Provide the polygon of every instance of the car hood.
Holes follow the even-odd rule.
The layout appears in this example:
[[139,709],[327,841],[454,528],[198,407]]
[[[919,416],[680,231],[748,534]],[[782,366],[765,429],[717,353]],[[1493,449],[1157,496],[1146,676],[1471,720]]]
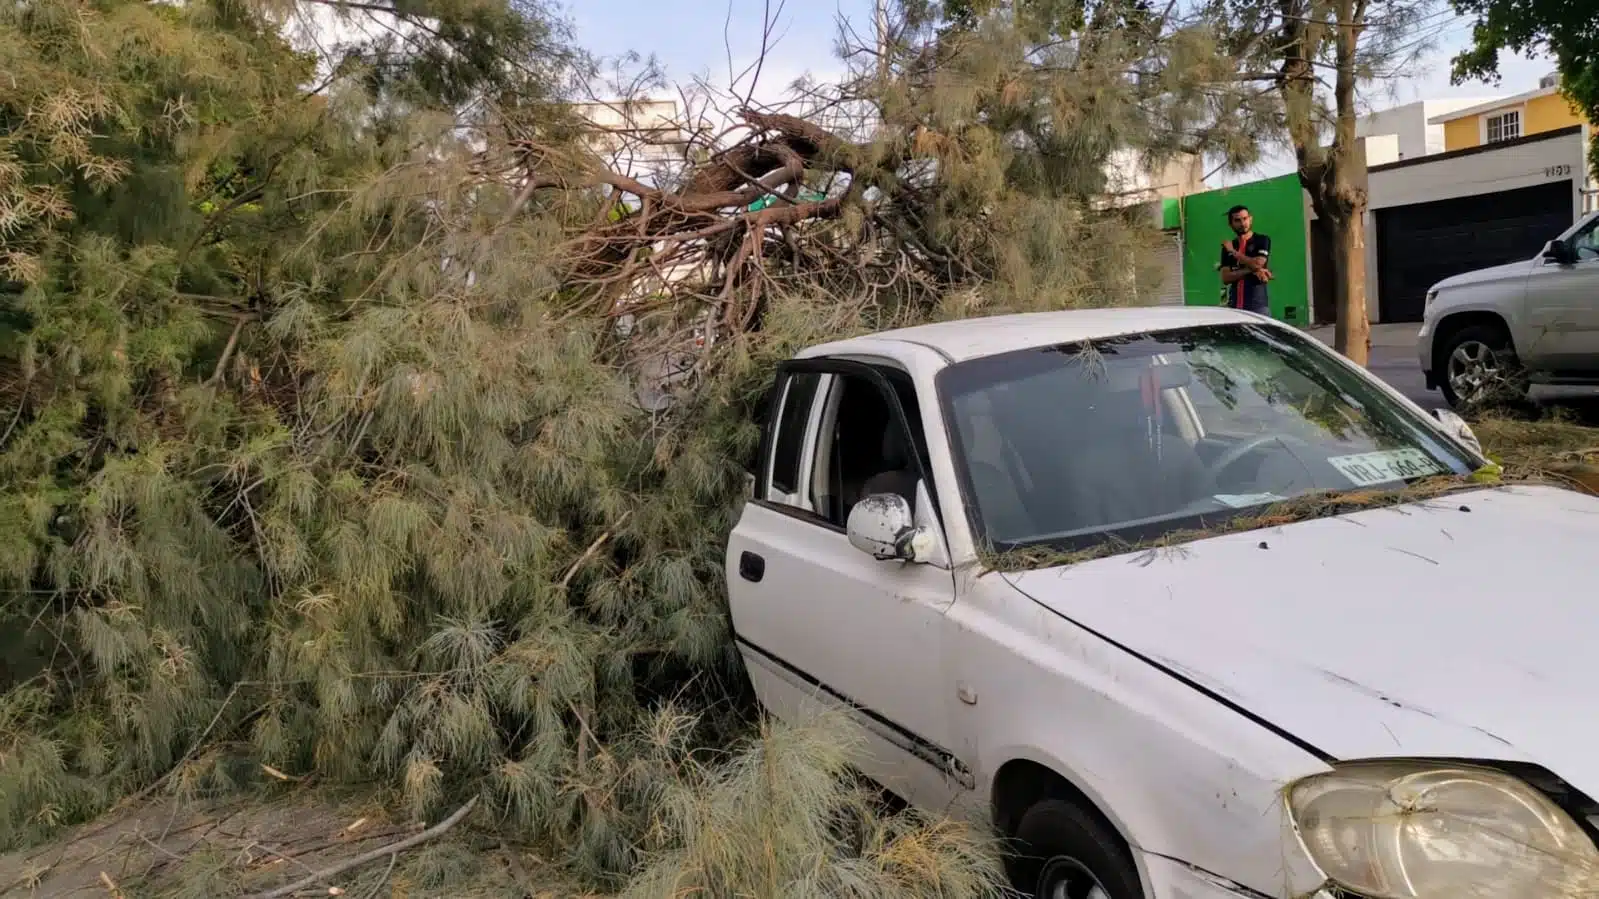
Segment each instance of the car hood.
[[1515,262],[1469,271],[1443,279],[1434,285],[1433,289],[1438,289],[1484,283],[1525,276],[1528,272],[1531,264],[1527,259]]
[[1594,796],[1599,791],[1599,595],[1594,591],[1594,553],[1599,544],[1599,498],[1546,486],[1519,485],[1456,493],[1428,501],[1207,538],[1179,546],[1006,576],[1010,583],[1035,601],[1191,681],[1337,759],[1404,756],[1535,762]]

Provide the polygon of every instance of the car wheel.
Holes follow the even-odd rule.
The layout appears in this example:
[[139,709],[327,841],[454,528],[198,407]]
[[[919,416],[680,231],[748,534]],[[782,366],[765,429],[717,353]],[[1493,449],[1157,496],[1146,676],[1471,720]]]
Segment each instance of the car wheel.
[[1070,802],[1048,798],[1027,809],[1017,827],[1007,863],[1007,871],[1013,887],[1024,895],[1038,899],[1142,899],[1143,893],[1137,871],[1121,840],[1099,817]]
[[1521,402],[1526,396],[1530,386],[1509,339],[1502,329],[1488,325],[1474,325],[1462,329],[1450,336],[1442,350],[1439,383],[1444,397],[1451,407],[1488,404],[1496,401]]

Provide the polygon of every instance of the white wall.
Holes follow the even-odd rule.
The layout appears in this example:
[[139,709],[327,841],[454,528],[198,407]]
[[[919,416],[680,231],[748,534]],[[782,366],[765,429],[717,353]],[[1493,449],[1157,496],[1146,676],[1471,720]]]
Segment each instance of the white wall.
[[1198,155],[1178,154],[1151,172],[1149,163],[1136,149],[1120,148],[1111,152],[1105,164],[1108,193],[1119,196],[1120,202],[1140,202],[1151,199],[1165,197],[1175,198],[1206,190],[1202,172],[1203,160]]
[[[1368,212],[1365,217],[1368,309],[1372,322],[1379,318],[1381,298],[1378,294],[1375,211],[1384,208],[1499,192],[1542,184],[1552,180],[1572,180],[1573,221],[1582,212],[1584,198],[1579,188],[1585,181],[1585,134],[1575,134],[1433,160],[1405,164],[1389,169],[1369,172]],[[1556,172],[1560,166],[1566,167],[1564,175]]]
[[1417,157],[1427,153],[1427,130],[1425,102],[1420,101],[1374,112],[1361,117],[1356,124],[1356,137],[1367,139],[1368,164],[1374,165]]
[[1468,98],[1470,99],[1424,100],[1370,113],[1357,120],[1357,137],[1367,138],[1368,165],[1377,165],[1444,152],[1444,125],[1428,125],[1428,119],[1482,103],[1495,98]]
[[[1583,198],[1582,211],[1585,213],[1599,210],[1599,178],[1596,178],[1593,169],[1589,166],[1584,183],[1585,192]],[[1594,135],[1592,126],[1588,124],[1582,124],[1583,157],[1585,161],[1591,158]]]
[[679,115],[678,103],[674,100],[619,99],[612,101],[574,103],[574,111],[600,129],[584,138],[589,148],[621,173],[646,181],[681,163],[688,138]]
[[1402,150],[1401,136],[1397,133],[1387,133],[1361,136],[1366,146],[1366,157],[1369,166],[1381,165],[1399,161],[1405,157]]

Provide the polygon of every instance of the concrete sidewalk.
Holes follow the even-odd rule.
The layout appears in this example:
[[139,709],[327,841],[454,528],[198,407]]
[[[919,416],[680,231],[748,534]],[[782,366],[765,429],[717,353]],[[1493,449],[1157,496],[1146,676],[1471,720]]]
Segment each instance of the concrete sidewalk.
[[[1371,325],[1371,346],[1374,351],[1380,348],[1389,350],[1400,349],[1414,351],[1418,333],[1421,327],[1420,323],[1386,323]],[[1311,326],[1306,332],[1329,346],[1334,343],[1334,326],[1330,324]]]
[[[1427,389],[1416,354],[1416,341],[1420,323],[1398,323],[1371,325],[1371,351],[1367,366],[1368,370],[1426,409],[1442,408],[1446,405],[1439,391]],[[1531,392],[1532,399],[1542,404],[1556,404],[1573,410],[1585,420],[1599,420],[1599,390],[1585,387],[1555,387],[1535,384]],[[1334,328],[1330,325],[1320,325],[1305,330],[1311,335],[1330,347],[1334,338]]]

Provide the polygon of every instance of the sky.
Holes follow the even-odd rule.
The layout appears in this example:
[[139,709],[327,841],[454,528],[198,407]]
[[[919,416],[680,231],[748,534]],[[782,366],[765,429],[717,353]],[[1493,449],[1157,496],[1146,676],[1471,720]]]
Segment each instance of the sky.
[[[697,75],[707,75],[715,84],[727,84],[730,52],[736,74],[759,57],[767,0],[564,0],[564,12],[576,24],[578,42],[592,52],[611,57],[631,52],[656,56],[670,79],[686,81]],[[773,0],[775,42],[763,64],[759,87],[774,93],[808,72],[820,78],[845,68],[835,52],[840,20],[847,20],[863,35],[871,35],[872,0]]]
[[[575,26],[579,43],[592,52],[611,58],[631,52],[655,56],[669,80],[685,82],[703,75],[715,84],[724,85],[729,81],[729,55],[734,73],[744,70],[759,54],[767,0],[565,0],[562,10]],[[775,45],[768,51],[755,99],[777,99],[787,84],[808,73],[822,81],[844,69],[835,52],[840,21],[848,21],[863,37],[872,33],[872,0],[788,0],[770,5],[781,12],[776,16]],[[1469,41],[1469,21],[1444,13],[1432,19],[1428,30],[1437,32],[1436,46],[1402,78],[1366,87],[1362,99],[1367,109],[1380,109],[1421,99],[1490,98],[1535,89],[1539,78],[1554,69],[1548,60],[1531,60],[1507,54],[1501,58],[1502,83],[1496,87],[1475,82],[1456,87],[1449,84],[1449,59]],[[1209,180],[1215,187],[1292,171],[1292,158],[1278,153],[1247,173],[1223,173]]]

